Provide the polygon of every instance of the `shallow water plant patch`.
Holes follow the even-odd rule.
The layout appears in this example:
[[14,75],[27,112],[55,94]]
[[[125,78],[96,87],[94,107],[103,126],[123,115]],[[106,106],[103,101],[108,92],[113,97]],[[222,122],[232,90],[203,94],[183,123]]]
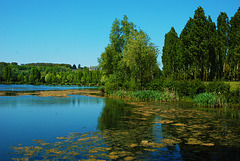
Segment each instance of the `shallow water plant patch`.
[[108,92],[108,95],[113,96],[119,97],[122,98],[127,97],[125,98],[130,98],[136,100],[148,101],[165,102],[171,102],[179,100],[178,94],[175,92],[171,91],[162,91],[164,92],[151,90],[131,91],[124,91],[120,90],[118,91],[114,91]]
[[204,106],[212,106],[210,107],[218,106],[222,106],[226,105],[226,98],[222,95],[218,95],[214,93],[203,93],[196,95],[193,100],[193,102],[197,104],[197,105]]
[[203,93],[196,95],[193,100],[193,102],[199,105],[204,106],[215,106],[215,105],[217,102],[218,96],[216,94],[208,93]]

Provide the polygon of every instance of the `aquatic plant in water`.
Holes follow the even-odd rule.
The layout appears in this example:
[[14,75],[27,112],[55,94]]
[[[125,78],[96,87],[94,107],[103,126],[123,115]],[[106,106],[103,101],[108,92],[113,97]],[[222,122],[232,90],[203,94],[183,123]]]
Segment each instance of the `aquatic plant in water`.
[[193,102],[201,106],[224,106],[226,103],[226,98],[222,95],[218,95],[214,93],[202,93],[197,95],[196,95],[193,100]]
[[150,90],[132,91],[127,91],[120,90],[116,91],[112,91],[107,93],[111,96],[116,96],[121,98],[125,98],[126,97],[132,99],[146,101],[166,102],[171,102],[179,100],[179,98],[176,92],[164,91],[163,92],[159,91]]
[[[182,156],[180,155],[172,160],[183,160],[188,158],[181,158],[190,155],[195,160],[201,160],[206,159],[197,154],[195,155],[192,153],[203,152],[213,157],[217,160],[221,159],[224,152],[230,148],[240,149],[240,144],[239,131],[238,127],[240,123],[239,121],[231,125],[231,122],[226,119],[216,118],[216,111],[212,113],[202,110],[197,110],[193,108],[183,108],[169,104],[154,105],[144,102],[131,102],[130,104],[139,106],[126,111],[124,107],[112,110],[104,110],[100,117],[100,122],[103,121],[104,126],[101,126],[100,131],[83,133],[72,133],[66,137],[57,137],[57,142],[48,143],[43,140],[35,140],[36,145],[29,147],[20,145],[12,148],[22,157],[13,159],[14,160],[70,160],[147,160],[152,157],[156,159],[162,158],[168,160],[172,159],[173,153],[178,151],[180,147]],[[116,116],[118,120],[117,124],[113,124],[104,117],[117,115],[122,110],[120,117]],[[239,155],[238,151],[229,151],[236,156]],[[166,152],[171,155],[166,157]],[[201,156],[206,158],[206,155]],[[111,108],[107,106],[105,108]],[[117,105],[116,101],[114,104]]]

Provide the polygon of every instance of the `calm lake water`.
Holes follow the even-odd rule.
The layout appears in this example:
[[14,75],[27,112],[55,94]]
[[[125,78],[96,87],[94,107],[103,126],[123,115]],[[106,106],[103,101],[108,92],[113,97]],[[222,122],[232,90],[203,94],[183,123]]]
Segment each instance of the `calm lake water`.
[[93,89],[97,87],[85,86],[79,86],[75,85],[71,86],[65,85],[62,86],[58,85],[29,85],[19,84],[21,85],[14,84],[8,85],[4,84],[0,84],[0,91],[41,91],[58,90],[63,90],[80,89],[87,89],[85,88],[90,89],[88,88]]
[[240,112],[235,110],[198,108],[191,104],[181,103],[163,103],[129,102],[127,103],[121,100],[106,98],[101,98],[75,95],[65,98],[43,97],[34,96],[29,96],[12,97],[10,96],[0,96],[0,160],[12,160],[12,158],[30,158],[30,160],[78,160],[94,158],[96,159],[115,160],[240,160]]

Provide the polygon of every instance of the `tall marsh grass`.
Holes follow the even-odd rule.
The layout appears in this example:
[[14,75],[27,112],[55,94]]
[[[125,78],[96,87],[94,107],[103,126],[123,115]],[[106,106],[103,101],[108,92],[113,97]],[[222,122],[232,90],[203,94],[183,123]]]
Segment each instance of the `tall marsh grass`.
[[193,100],[193,102],[201,106],[212,106],[210,107],[221,106],[221,107],[224,106],[226,103],[226,98],[222,95],[218,95],[214,93],[201,93],[197,95],[196,95]]
[[121,90],[117,91],[112,91],[107,93],[111,96],[115,96],[123,98],[128,98],[137,100],[148,101],[165,102],[170,102],[179,100],[178,94],[174,92],[164,91],[163,92],[150,90],[134,91],[126,91]]

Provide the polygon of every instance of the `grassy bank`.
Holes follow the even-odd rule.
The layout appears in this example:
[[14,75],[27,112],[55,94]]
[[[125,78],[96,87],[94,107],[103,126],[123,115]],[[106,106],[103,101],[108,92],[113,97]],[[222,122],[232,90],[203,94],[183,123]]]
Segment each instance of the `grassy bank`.
[[230,87],[230,90],[233,91],[238,89],[239,87],[240,89],[240,82],[226,82],[224,83],[229,83]]
[[[194,103],[197,105],[201,106],[218,107],[229,106],[240,108],[240,82],[226,82],[218,81],[210,82],[194,81],[196,80],[190,81],[184,81],[162,80],[164,81],[155,82],[151,87],[151,83],[148,89],[135,91],[117,90],[109,90],[105,92],[110,96],[118,97],[123,98],[129,98],[135,100],[165,102],[185,101]],[[101,90],[104,91],[104,87],[102,87]]]

